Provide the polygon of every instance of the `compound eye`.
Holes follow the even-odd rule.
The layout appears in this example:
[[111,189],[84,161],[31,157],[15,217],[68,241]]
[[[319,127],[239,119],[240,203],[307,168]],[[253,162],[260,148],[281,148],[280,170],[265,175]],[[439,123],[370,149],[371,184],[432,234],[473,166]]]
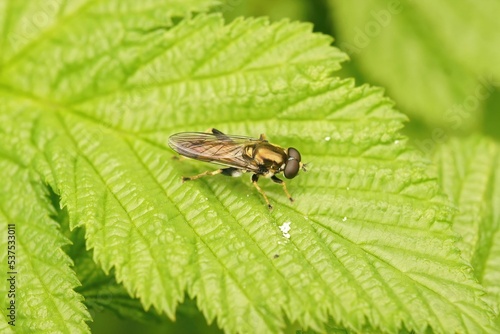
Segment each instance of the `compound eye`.
[[298,173],[299,169],[299,161],[295,159],[287,160],[284,171],[284,175],[287,179],[291,179],[295,177]]
[[288,147],[288,154],[289,158],[292,158],[298,161],[299,163],[301,160],[301,156],[298,150],[294,148],[290,147],[289,149]]

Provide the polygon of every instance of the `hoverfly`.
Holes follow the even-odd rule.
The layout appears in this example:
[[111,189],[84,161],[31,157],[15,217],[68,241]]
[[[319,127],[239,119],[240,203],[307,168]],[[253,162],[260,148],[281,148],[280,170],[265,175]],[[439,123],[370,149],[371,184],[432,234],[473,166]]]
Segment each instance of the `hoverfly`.
[[288,199],[293,203],[293,199],[287,189],[285,182],[274,175],[283,172],[286,179],[293,179],[301,169],[306,172],[305,165],[301,161],[301,156],[298,150],[291,147],[286,149],[268,142],[264,134],[260,135],[259,139],[243,136],[227,135],[216,129],[210,129],[210,132],[185,132],[175,134],[169,137],[169,146],[180,155],[202,161],[223,165],[228,167],[211,171],[207,171],[191,177],[182,177],[182,181],[194,180],[204,176],[222,174],[228,176],[238,177],[247,172],[253,173],[251,180],[254,186],[264,198],[270,210],[272,207],[266,195],[257,183],[260,176],[268,178],[281,185]]

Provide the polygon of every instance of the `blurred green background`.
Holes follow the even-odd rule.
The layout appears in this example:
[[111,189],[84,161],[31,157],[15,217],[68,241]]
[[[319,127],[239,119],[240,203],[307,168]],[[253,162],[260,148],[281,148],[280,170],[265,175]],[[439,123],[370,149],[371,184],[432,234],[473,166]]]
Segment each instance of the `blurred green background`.
[[410,117],[405,131],[413,139],[432,137],[437,127],[448,135],[465,135],[473,133],[481,133],[500,139],[499,89],[500,85],[500,34],[496,33],[500,27],[497,15],[500,11],[500,2],[487,0],[478,3],[445,0],[438,3],[430,1],[368,0],[341,1],[337,0],[276,0],[272,1],[258,0],[229,0],[220,9],[228,21],[240,16],[267,16],[273,21],[284,19],[306,21],[314,23],[314,31],[334,36],[334,45],[350,55],[350,61],[343,64],[343,70],[334,75],[355,78],[357,85],[366,84],[384,87],[388,96],[396,102],[396,108]]
[[[434,2],[428,0],[412,1],[353,0],[349,1],[333,0],[225,0],[214,11],[222,13],[228,22],[240,16],[250,17],[267,16],[272,22],[284,19],[312,22],[314,31],[334,36],[334,45],[350,55],[350,61],[343,64],[343,69],[333,75],[345,78],[354,78],[357,85],[367,84],[383,87],[388,97],[395,101],[395,108],[407,115],[410,120],[403,131],[409,138],[411,143],[425,154],[430,154],[437,145],[454,136],[467,136],[471,134],[478,134],[499,139],[500,110],[500,24],[497,16],[500,11],[500,2],[493,0],[474,2],[445,0]],[[117,317],[100,306],[90,310],[95,321],[90,324],[93,333],[220,333],[216,325],[208,326],[202,314],[197,310],[193,301],[189,301],[179,307],[175,323],[155,316],[157,321],[148,320],[144,323]],[[295,333],[295,326],[289,326],[288,333]]]

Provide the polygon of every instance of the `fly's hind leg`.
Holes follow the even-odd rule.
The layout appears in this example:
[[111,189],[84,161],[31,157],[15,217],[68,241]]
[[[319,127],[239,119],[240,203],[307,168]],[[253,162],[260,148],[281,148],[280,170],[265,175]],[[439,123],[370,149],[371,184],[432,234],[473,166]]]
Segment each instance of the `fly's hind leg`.
[[252,177],[252,182],[255,187],[264,198],[266,202],[269,209],[271,210],[272,208],[272,206],[269,201],[265,193],[264,192],[257,183],[259,177],[257,174],[253,174]]
[[[219,130],[214,128],[210,128],[205,131],[205,132],[214,134],[215,135],[217,139],[225,141],[232,141],[232,139],[225,134]],[[266,135],[261,133],[259,139],[266,142],[268,141]]]
[[188,177],[182,177],[182,182],[199,179],[200,178],[207,175],[211,176],[215,175],[220,174],[223,172],[223,169],[217,169],[219,170],[210,171],[206,171],[197,175],[192,176]]
[[211,133],[215,135],[217,139],[224,141],[232,141],[228,136],[219,130],[214,128],[210,128],[205,131],[207,133]]
[[227,168],[225,168],[212,171],[207,171],[197,175],[189,177],[182,177],[183,182],[197,179],[207,175],[211,176],[219,174],[223,174],[223,175],[236,177],[241,175],[242,171],[239,169],[231,167]]
[[276,183],[281,184],[286,195],[291,202],[295,201],[294,200],[291,196],[287,189],[286,184],[284,181],[273,175],[270,179]]

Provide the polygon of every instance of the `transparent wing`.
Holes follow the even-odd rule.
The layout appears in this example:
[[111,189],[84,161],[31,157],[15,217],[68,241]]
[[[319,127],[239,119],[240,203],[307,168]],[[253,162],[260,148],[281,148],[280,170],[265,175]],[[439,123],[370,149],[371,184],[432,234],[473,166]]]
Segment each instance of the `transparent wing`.
[[262,141],[260,139],[250,138],[252,137],[227,135],[220,133],[185,132],[175,134],[169,137],[168,144],[172,149],[181,155],[198,160],[243,169],[249,171],[258,171],[258,167],[253,160],[243,155],[245,146],[252,145]]

